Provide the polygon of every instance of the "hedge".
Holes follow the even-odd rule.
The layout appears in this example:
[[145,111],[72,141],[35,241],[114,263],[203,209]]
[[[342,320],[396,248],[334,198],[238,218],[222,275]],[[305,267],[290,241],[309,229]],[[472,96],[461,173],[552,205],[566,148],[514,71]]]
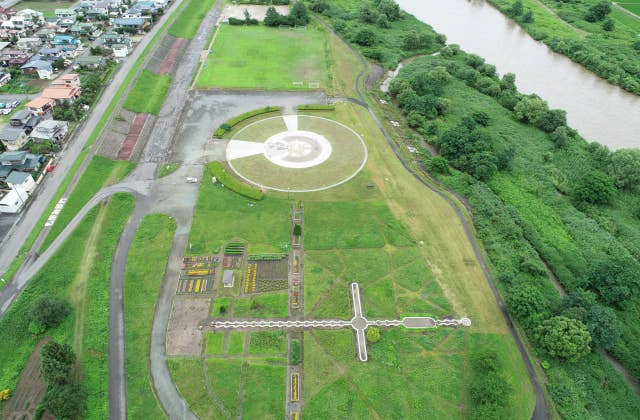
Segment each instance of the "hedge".
[[331,104],[332,105],[318,104],[311,104],[309,105],[301,105],[296,108],[299,110],[322,110],[331,111],[335,110],[335,105]]
[[259,190],[250,186],[245,183],[240,181],[228,174],[221,162],[211,162],[207,164],[208,171],[210,171],[211,175],[216,177],[219,182],[229,189],[248,198],[255,200],[261,200],[265,195]]
[[219,128],[215,130],[214,135],[216,137],[221,137],[229,131],[235,126],[241,122],[252,117],[263,114],[278,111],[280,110],[280,107],[272,106],[267,106],[267,107],[247,112],[248,113],[241,114],[229,120],[222,124]]

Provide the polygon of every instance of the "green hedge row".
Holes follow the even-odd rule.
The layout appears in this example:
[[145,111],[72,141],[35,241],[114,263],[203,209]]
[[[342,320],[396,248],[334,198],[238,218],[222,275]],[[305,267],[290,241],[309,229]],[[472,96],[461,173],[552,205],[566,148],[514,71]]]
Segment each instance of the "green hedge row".
[[331,104],[332,105],[316,104],[311,104],[309,105],[301,105],[296,108],[299,110],[324,110],[331,111],[335,110],[335,105]]
[[228,174],[221,162],[211,162],[206,165],[212,176],[216,177],[218,181],[226,187],[235,192],[248,198],[255,200],[261,200],[264,195],[260,190],[252,187],[245,183],[240,181]]
[[227,121],[220,126],[214,133],[214,137],[221,137],[235,126],[241,122],[249,118],[259,115],[272,112],[279,111],[281,107],[271,106],[266,107],[262,108],[245,113],[237,116]]

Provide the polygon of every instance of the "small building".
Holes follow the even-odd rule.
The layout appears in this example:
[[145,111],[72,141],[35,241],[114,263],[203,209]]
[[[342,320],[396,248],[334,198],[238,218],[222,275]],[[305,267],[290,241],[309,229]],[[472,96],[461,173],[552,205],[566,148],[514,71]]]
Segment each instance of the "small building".
[[53,70],[52,63],[49,61],[38,59],[34,59],[25,64],[20,67],[24,74],[37,74],[40,79],[50,79],[53,74]]
[[56,34],[56,30],[52,28],[42,28],[34,33],[34,36],[39,38],[44,42],[49,42],[54,39],[54,38]]
[[119,58],[123,58],[129,55],[129,48],[127,45],[121,44],[113,44],[111,47],[114,57]]
[[0,213],[5,213],[14,214],[20,212],[26,203],[29,197],[26,191],[20,190],[16,190],[12,189],[0,199]]
[[72,26],[70,32],[73,36],[78,37],[94,37],[99,36],[99,31],[97,27],[91,23],[80,23]]
[[28,136],[24,127],[24,126],[15,127],[9,124],[3,127],[0,131],[0,140],[8,151],[16,151],[22,148],[28,141]]
[[16,41],[16,47],[21,50],[27,50],[34,51],[39,48],[42,44],[42,40],[37,37],[29,37],[25,38],[21,38]]
[[61,34],[54,36],[53,40],[51,41],[52,45],[61,47],[64,46],[72,46],[77,48],[81,43],[80,40],[70,35],[59,35]]
[[130,31],[140,31],[144,28],[145,24],[145,20],[141,18],[137,17],[125,18],[118,18],[113,20],[113,25],[114,23],[115,28],[118,28]]
[[30,173],[18,171],[12,171],[5,181],[11,189],[22,190],[30,194],[34,191],[37,185]]
[[32,56],[31,52],[14,49],[6,49],[2,51],[0,56],[0,60],[3,66],[21,66],[28,62]]
[[38,26],[42,25],[45,21],[43,13],[36,10],[30,9],[22,9],[24,10],[17,11],[15,17],[19,17],[23,18],[26,22],[30,22],[32,24],[29,26]]
[[72,87],[67,87],[53,86],[55,87],[45,88],[40,96],[51,99],[55,101],[56,105],[60,105],[65,102],[72,103],[79,98],[81,93],[80,88]]
[[88,55],[90,56],[83,56],[78,58],[76,62],[78,66],[87,68],[91,69],[95,69],[100,68],[104,66],[104,58],[100,56]]
[[1,87],[8,83],[11,79],[11,74],[7,72],[0,72],[0,87]]
[[0,154],[0,179],[6,179],[12,171],[35,172],[39,170],[45,159],[43,155],[37,154],[32,154],[25,151],[8,151]]
[[45,141],[52,141],[57,143],[61,143],[64,141],[69,129],[69,123],[65,121],[59,121],[49,119],[51,120],[45,120],[39,123],[33,130],[30,135],[30,137],[34,142],[39,143]]
[[47,98],[41,96],[32,100],[25,105],[25,109],[26,109],[34,114],[41,116],[46,114],[52,111],[56,104],[53,99]]
[[226,287],[233,287],[234,285],[234,271],[232,270],[224,270],[223,273],[223,286]]
[[66,8],[63,8],[59,9],[55,9],[55,13],[54,11],[55,16],[59,19],[70,18],[76,19],[77,15],[76,11],[74,9]]
[[53,47],[49,48],[41,48],[36,54],[39,58],[41,60],[45,61],[54,62],[63,56],[63,50],[58,47]]
[[119,34],[114,32],[105,33],[101,38],[103,45],[108,48],[112,48],[113,45],[122,44],[127,46],[131,49],[132,43],[130,38],[124,34]]
[[69,73],[59,77],[52,82],[51,87],[69,87],[80,88],[81,84],[80,83],[80,75],[76,73]]

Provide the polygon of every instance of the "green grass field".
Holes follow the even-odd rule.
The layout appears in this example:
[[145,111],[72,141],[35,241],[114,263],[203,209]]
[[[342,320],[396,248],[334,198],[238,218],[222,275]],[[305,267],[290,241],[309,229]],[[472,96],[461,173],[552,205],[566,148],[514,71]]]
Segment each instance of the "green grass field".
[[128,254],[124,288],[125,328],[126,361],[127,371],[127,403],[128,415],[132,418],[153,414],[160,416],[164,413],[155,396],[151,383],[148,356],[153,318],[157,299],[163,279],[168,256],[172,245],[176,225],[174,220],[165,215],[154,214],[145,216],[139,226]]
[[183,38],[192,39],[197,32],[203,19],[217,0],[190,0],[188,4],[170,28],[168,33],[177,38]]
[[622,2],[618,2],[617,4],[627,10],[633,13],[639,17],[640,17],[640,3],[638,2],[630,3]]
[[233,332],[229,333],[227,353],[230,354],[242,354],[244,351],[245,337],[245,333],[239,332]]
[[288,294],[285,292],[273,292],[269,293],[262,293],[249,298],[234,298],[233,316],[237,318],[283,318],[288,316]]
[[256,332],[251,332],[250,339],[249,354],[282,354],[286,353],[287,343],[286,333],[283,331],[258,331]]
[[124,178],[134,169],[136,164],[134,162],[113,160],[99,156],[94,156],[73,191],[68,197],[67,201],[58,216],[56,221],[50,229],[40,249],[42,251],[46,249],[61,232],[86,203],[103,187],[116,183]]
[[[323,89],[329,86],[327,54],[328,42],[326,32],[309,27],[305,30],[276,29],[262,26],[249,27],[224,25],[220,29],[211,52],[206,61],[205,66],[195,84],[196,88],[227,88],[244,89],[303,90],[310,89],[309,82],[320,83],[316,89]],[[293,83],[302,82],[302,85]]]
[[147,70],[143,70],[128,95],[123,105],[125,109],[138,113],[147,113],[155,115],[159,115],[170,87],[172,81],[172,77],[168,75],[160,75]]
[[56,0],[52,1],[38,0],[22,0],[12,7],[17,11],[25,9],[31,9],[39,11],[43,13],[45,17],[51,17],[55,16],[55,9],[62,8],[69,8],[74,5],[75,2],[71,1],[62,1]]
[[108,382],[107,359],[108,323],[109,281],[112,256],[125,224],[134,206],[133,196],[119,193],[111,198],[106,207],[98,206],[89,212],[70,237],[29,284],[0,320],[0,330],[6,332],[0,344],[0,382],[3,388],[13,389],[32,350],[40,338],[28,333],[29,316],[25,316],[37,298],[51,295],[63,297],[73,304],[72,314],[67,317],[62,324],[45,333],[58,341],[73,344],[79,361],[87,395],[87,409],[85,417],[95,419],[108,417],[108,402],[106,398]]
[[223,347],[225,335],[224,333],[208,333],[207,336],[206,350],[205,354],[209,355],[222,354],[223,352]]

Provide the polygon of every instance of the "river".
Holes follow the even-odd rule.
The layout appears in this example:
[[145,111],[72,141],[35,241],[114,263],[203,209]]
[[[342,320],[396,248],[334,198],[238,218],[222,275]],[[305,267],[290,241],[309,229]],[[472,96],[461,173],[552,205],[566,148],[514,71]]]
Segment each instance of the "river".
[[534,40],[514,22],[506,17],[484,0],[396,0],[402,8],[447,36],[447,42],[460,45],[463,50],[484,57],[487,62],[495,65],[501,74],[509,72],[516,74],[516,83],[520,91],[526,93],[536,93],[547,101],[551,107],[566,110],[569,125],[579,131],[581,135],[589,141],[597,141],[613,149],[640,147],[640,97],[629,93],[609,83],[562,55],[555,53],[542,43]]

